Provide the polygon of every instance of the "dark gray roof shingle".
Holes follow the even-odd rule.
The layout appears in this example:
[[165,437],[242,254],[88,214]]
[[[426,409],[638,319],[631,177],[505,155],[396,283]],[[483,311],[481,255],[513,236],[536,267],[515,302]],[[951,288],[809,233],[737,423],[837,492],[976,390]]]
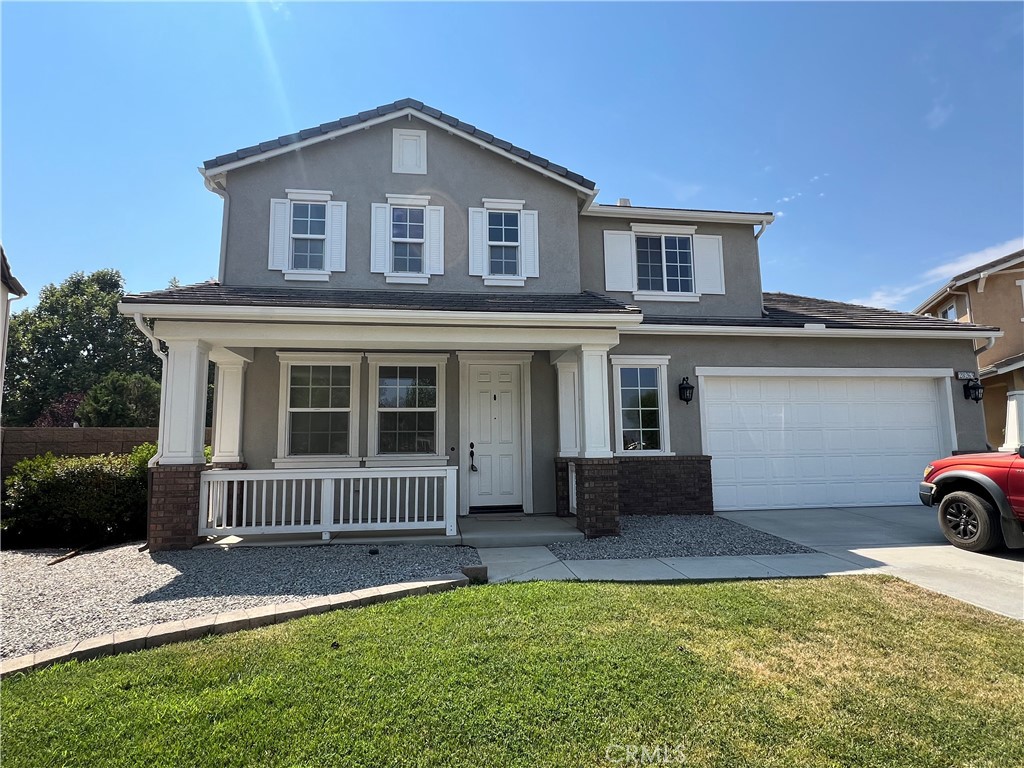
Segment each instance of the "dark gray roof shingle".
[[969,330],[998,331],[996,327],[971,324],[858,305],[781,293],[764,293],[763,300],[765,315],[759,318],[739,317],[733,318],[711,317],[674,317],[645,315],[644,324],[661,325],[694,325],[775,328],[801,328],[806,324],[823,324],[828,328],[845,329],[892,330],[924,330],[957,331]]
[[225,286],[215,282],[199,284],[143,293],[126,295],[124,303],[191,305],[344,308],[354,309],[489,312],[639,314],[638,309],[597,293],[587,292],[576,294],[539,294],[436,292],[409,290],[356,290],[277,287]]
[[355,124],[368,121],[407,108],[411,108],[449,125],[453,128],[513,154],[527,162],[563,177],[587,189],[594,190],[595,182],[529,151],[498,138],[472,125],[424,104],[420,101],[408,98],[309,128],[215,157],[204,162],[204,169],[208,170],[269,151],[287,146],[299,140],[304,140],[327,134]]

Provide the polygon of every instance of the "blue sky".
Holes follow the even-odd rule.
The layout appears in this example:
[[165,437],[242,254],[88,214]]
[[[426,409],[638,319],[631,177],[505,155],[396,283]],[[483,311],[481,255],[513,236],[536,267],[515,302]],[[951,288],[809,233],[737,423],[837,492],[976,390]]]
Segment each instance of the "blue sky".
[[779,218],[760,241],[764,289],[911,309],[948,277],[964,268],[1020,247],[1024,226],[1024,15],[1020,3],[660,4],[55,4],[7,2],[2,5],[2,238],[16,274],[32,292],[77,270],[117,267],[132,291],[163,288],[171,277],[194,283],[217,275],[221,201],[205,189],[196,168],[206,158],[407,96],[416,98],[584,174],[598,183],[602,203],[629,196],[635,204],[776,212]]

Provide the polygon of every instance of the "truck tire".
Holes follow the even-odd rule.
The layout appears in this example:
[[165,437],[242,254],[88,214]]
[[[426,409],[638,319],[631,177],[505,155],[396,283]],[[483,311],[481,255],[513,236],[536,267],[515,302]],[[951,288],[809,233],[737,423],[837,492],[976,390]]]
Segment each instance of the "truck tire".
[[995,511],[990,503],[976,494],[964,491],[954,491],[945,496],[939,505],[938,514],[939,525],[946,539],[956,547],[973,552],[984,552],[996,548],[1002,543],[1002,539]]

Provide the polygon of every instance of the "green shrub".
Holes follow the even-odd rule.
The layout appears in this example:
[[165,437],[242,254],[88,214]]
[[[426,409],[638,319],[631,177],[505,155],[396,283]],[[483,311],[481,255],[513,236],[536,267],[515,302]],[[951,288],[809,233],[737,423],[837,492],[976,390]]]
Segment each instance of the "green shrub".
[[160,406],[160,384],[146,374],[111,371],[89,390],[75,413],[84,427],[145,427],[158,425]]
[[21,461],[15,466],[5,482],[3,527],[4,547],[84,547],[144,539],[146,535],[147,488],[147,461],[155,452],[155,445],[142,445],[130,454],[83,457],[59,457],[49,454]]

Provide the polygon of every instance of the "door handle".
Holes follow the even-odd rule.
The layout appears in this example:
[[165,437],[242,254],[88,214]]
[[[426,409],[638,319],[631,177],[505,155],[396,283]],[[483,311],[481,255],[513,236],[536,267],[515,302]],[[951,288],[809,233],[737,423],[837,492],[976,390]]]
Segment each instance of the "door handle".
[[469,459],[470,457],[470,471],[477,472],[478,470],[474,463],[475,451],[474,452],[475,445],[472,441],[470,444]]

